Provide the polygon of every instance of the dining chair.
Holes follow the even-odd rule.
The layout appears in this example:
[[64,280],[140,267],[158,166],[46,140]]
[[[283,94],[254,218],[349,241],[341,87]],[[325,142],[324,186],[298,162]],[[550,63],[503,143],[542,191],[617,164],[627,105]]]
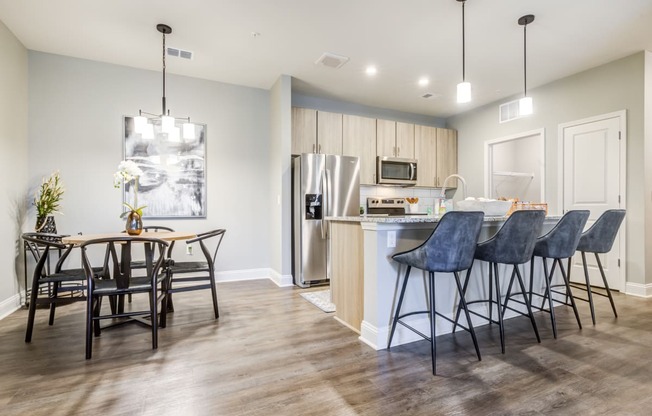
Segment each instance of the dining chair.
[[[166,322],[166,313],[174,311],[172,294],[182,292],[210,289],[212,298],[215,319],[219,318],[218,304],[215,277],[215,260],[226,230],[224,229],[218,229],[198,234],[196,238],[186,240],[186,244],[190,244],[199,243],[202,253],[204,257],[204,261],[191,262],[179,262],[169,259],[166,271],[168,276],[168,282],[166,285],[166,291],[167,295],[164,299],[163,308],[161,315],[161,326],[165,328]],[[209,248],[211,244],[213,248]]]
[[[85,300],[86,278],[83,269],[64,269],[62,268],[74,246],[66,245],[61,242],[63,235],[44,233],[23,233],[22,237],[29,253],[33,256],[36,262],[33,274],[28,311],[28,319],[25,338],[25,342],[31,342],[34,325],[36,310],[38,305],[49,305],[49,319],[48,323],[51,327],[54,323],[55,311],[58,304]],[[59,256],[53,270],[48,265],[53,251],[59,251]],[[91,269],[94,274],[100,273],[103,267]]]
[[[156,233],[161,232],[174,232],[175,230],[171,228],[166,226],[152,225],[143,226],[143,232],[152,232]],[[146,260],[132,260],[131,265],[131,270],[147,269],[147,264]],[[173,250],[175,241],[170,241],[165,254],[166,258],[170,258]]]
[[[152,349],[156,349],[158,345],[158,305],[165,295],[166,274],[162,272],[165,250],[169,243],[159,239],[124,235],[126,236],[93,239],[80,244],[82,255],[82,262],[85,272],[88,291],[86,315],[86,359],[90,359],[92,355],[92,345],[93,333],[98,337],[101,332],[100,321],[108,319],[140,317],[149,316],[152,335]],[[102,314],[102,298],[106,296],[115,297],[129,294],[146,294],[148,298],[149,309],[139,309],[132,307],[128,310],[111,308],[110,313]],[[159,253],[158,258],[154,259],[152,267],[145,276],[133,276],[130,265],[133,246],[140,244],[149,244],[153,253]],[[98,278],[93,271],[92,261],[96,256],[89,255],[89,250],[94,246],[102,247],[105,252],[111,253],[112,273],[104,278]],[[121,259],[116,256],[119,250]]]
[[[445,214],[440,220],[432,233],[426,241],[416,248],[393,255],[392,259],[401,264],[407,265],[402,287],[392,322],[387,348],[390,348],[397,324],[401,325],[421,336],[431,343],[432,373],[436,375],[436,320],[437,316],[450,322],[454,322],[447,316],[436,311],[435,280],[435,273],[439,273],[440,279],[444,276],[452,274],[460,297],[459,302],[460,308],[465,312],[468,328],[461,327],[470,332],[479,361],[481,358],[478,343],[462,291],[459,275],[459,271],[468,270],[472,267],[474,254],[477,242],[481,229],[484,216],[483,212],[472,212],[454,211]],[[420,269],[428,272],[428,309],[423,311],[411,311],[401,315],[401,309],[412,267]],[[429,337],[402,320],[416,314],[427,314],[430,322],[430,333]]]

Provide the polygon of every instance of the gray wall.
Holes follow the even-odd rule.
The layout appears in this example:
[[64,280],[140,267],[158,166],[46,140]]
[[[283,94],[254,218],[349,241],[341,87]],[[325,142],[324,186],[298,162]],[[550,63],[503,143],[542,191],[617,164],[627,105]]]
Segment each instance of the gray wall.
[[[123,229],[124,223],[120,220],[122,192],[112,187],[112,176],[123,157],[122,130],[122,116],[136,114],[139,109],[156,113],[160,112],[161,73],[30,51],[29,56],[29,170],[33,182],[55,170],[59,170],[66,187],[62,208],[65,215],[56,217],[59,231],[65,233],[114,232]],[[207,124],[207,219],[151,220],[145,222],[170,226],[178,230],[201,231],[217,228],[227,228],[217,266],[218,270],[234,270],[268,268],[270,264],[268,244],[269,226],[265,213],[270,199],[268,187],[260,185],[269,182],[269,151],[270,95],[268,91],[173,75],[168,75],[167,94],[168,106],[174,116],[191,116],[193,121]],[[185,257],[185,251],[178,247],[174,257]]]
[[644,182],[644,159],[643,155],[644,145],[644,54],[643,52],[591,69],[532,90],[528,93],[533,97],[535,113],[531,116],[502,124],[498,123],[498,102],[448,119],[447,126],[458,130],[459,172],[467,179],[470,195],[481,195],[483,191],[484,164],[483,145],[484,141],[507,136],[539,128],[545,128],[546,150],[546,197],[553,214],[558,212],[557,188],[558,184],[557,142],[558,124],[621,110],[627,110],[627,213],[626,221],[627,243],[627,282],[645,283]]
[[2,22],[0,22],[0,53],[2,60],[0,67],[0,146],[0,216],[0,229],[4,235],[0,242],[0,316],[14,309],[20,301],[17,295],[22,287],[23,276],[22,261],[20,254],[20,234],[24,222],[28,193],[27,148],[27,138],[28,82],[27,78],[28,52]]

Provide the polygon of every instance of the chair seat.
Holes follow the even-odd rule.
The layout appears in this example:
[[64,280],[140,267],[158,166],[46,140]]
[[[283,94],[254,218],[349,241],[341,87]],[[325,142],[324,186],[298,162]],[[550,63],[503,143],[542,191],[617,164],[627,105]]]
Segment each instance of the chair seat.
[[[95,284],[94,295],[102,296],[103,295],[119,295],[123,290],[125,293],[141,291],[147,291],[151,290],[151,278],[147,276],[141,276],[137,277],[132,277],[129,282],[129,288],[123,289],[122,290],[117,288],[117,284],[115,279],[94,279]],[[165,274],[160,274],[157,278],[157,283],[159,283],[165,279]]]
[[168,268],[174,273],[183,273],[204,272],[209,272],[210,270],[208,263],[204,262],[176,262]]
[[73,273],[65,273],[57,273],[51,274],[46,277],[39,278],[39,284],[53,283],[74,282],[86,281],[86,276],[82,272],[77,274]]

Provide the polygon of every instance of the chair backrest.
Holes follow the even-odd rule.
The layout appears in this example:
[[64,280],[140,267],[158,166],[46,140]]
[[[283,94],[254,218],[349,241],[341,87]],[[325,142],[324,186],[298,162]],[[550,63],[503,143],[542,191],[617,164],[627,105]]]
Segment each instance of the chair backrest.
[[[118,289],[128,289],[131,279],[131,252],[133,243],[153,244],[151,252],[155,257],[152,261],[151,277],[155,278],[158,274],[164,262],[164,253],[168,243],[160,239],[134,236],[122,236],[120,237],[102,238],[89,240],[79,245],[82,252],[82,261],[83,267],[90,285],[91,281],[94,276],[93,267],[87,251],[88,248],[94,245],[99,245],[106,246],[105,252],[109,252],[113,261],[113,278]],[[116,247],[120,247],[121,259],[118,261]],[[158,258],[156,258],[156,253],[158,253]]]
[[[147,225],[142,228],[144,232],[174,232],[175,230],[171,228],[166,226],[154,225]],[[168,246],[166,255],[169,259],[172,255],[173,246],[174,248],[175,241],[171,241]],[[126,230],[123,230],[122,233],[126,233]]]
[[479,244],[484,247],[491,262],[507,264],[523,264],[531,259],[537,237],[540,235],[545,217],[545,211],[539,210],[523,210],[512,213],[497,233],[497,234],[488,240]]
[[34,276],[45,276],[45,266],[50,249],[57,249],[62,251],[56,264],[54,269],[55,273],[60,271],[64,262],[72,249],[74,245],[67,245],[62,243],[62,238],[67,237],[67,235],[52,234],[48,233],[28,232],[30,233],[22,233],[22,237],[27,248],[37,263],[35,269]]
[[537,239],[533,255],[542,257],[563,259],[571,257],[575,252],[577,247],[585,225],[591,212],[587,210],[570,210],[559,221],[552,230],[545,235]]
[[600,253],[606,253],[610,251],[612,247],[619,229],[626,214],[626,210],[620,209],[606,210],[585,233],[581,235],[577,248],[578,251]]
[[430,236],[422,245],[413,250],[408,255],[416,258],[421,257],[422,261],[416,262],[423,264],[424,269],[433,272],[454,272],[468,269],[472,265],[475,249],[481,229],[484,216],[484,212],[462,211],[450,211],[443,216]]
[[[226,231],[225,229],[218,229],[198,234],[196,238],[185,241],[188,245],[197,242],[199,242],[202,251],[210,268],[213,269],[214,267],[216,257],[223,238]],[[217,238],[213,252],[208,248],[206,241],[213,238]]]

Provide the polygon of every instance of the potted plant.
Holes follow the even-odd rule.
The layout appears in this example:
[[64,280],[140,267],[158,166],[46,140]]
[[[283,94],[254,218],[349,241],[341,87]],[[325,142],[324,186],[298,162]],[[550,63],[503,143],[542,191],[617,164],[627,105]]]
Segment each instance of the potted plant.
[[60,177],[59,172],[55,171],[48,177],[43,179],[41,186],[37,191],[33,203],[36,208],[37,219],[35,228],[35,232],[56,233],[56,226],[52,214],[57,213],[62,213],[59,211],[60,203],[64,190]]
[[124,160],[118,165],[118,170],[114,175],[114,187],[119,188],[121,184],[128,184],[133,182],[134,186],[134,201],[133,206],[126,202],[122,203],[128,210],[123,212],[120,216],[120,218],[126,218],[126,230],[129,235],[139,235],[142,231],[142,220],[143,210],[147,206],[138,206],[138,187],[139,177],[143,175],[143,171],[138,167],[136,163],[130,160]]

